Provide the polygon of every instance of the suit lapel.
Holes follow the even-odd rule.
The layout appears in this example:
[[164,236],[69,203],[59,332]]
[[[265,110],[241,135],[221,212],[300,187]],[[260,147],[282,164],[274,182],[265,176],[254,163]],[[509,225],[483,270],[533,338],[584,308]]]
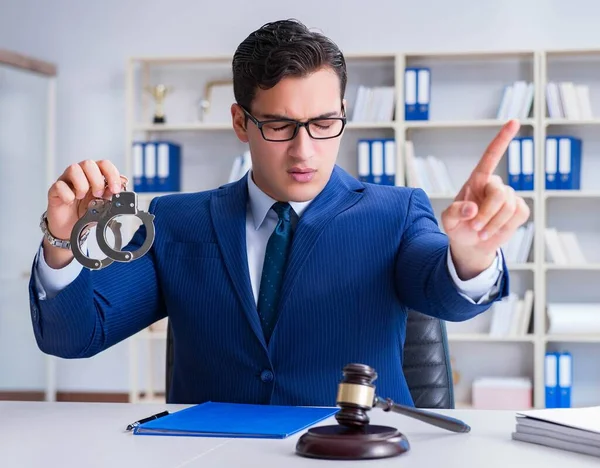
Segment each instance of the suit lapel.
[[[279,306],[278,316],[279,318],[290,296],[297,278],[304,264],[322,232],[333,218],[353,205],[362,197],[363,185],[336,166],[328,183],[320,194],[316,197],[303,214],[297,225],[292,244],[292,249],[288,260]],[[277,325],[273,333],[276,332]]]
[[216,192],[211,199],[211,217],[227,270],[244,311],[252,329],[266,349],[266,346],[252,291],[249,273],[246,240],[246,214],[248,198],[247,183],[246,175],[239,181]]

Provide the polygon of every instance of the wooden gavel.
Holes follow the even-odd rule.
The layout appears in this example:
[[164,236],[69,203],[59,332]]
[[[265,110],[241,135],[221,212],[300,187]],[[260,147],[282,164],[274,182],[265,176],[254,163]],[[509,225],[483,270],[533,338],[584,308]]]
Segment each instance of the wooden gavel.
[[349,364],[343,368],[343,378],[338,387],[336,402],[340,409],[335,415],[338,425],[314,427],[301,436],[296,445],[296,453],[304,457],[331,459],[372,459],[396,456],[409,450],[410,446],[406,436],[393,427],[369,424],[367,412],[374,407],[404,415],[453,432],[465,433],[470,431],[470,427],[464,422],[454,418],[432,412],[394,403],[391,399],[383,399],[377,396],[373,382],[377,377],[375,369],[363,364]]
[[382,399],[375,394],[375,387],[372,382],[378,377],[373,368],[363,364],[349,364],[343,369],[344,377],[339,385],[336,403],[341,409],[335,416],[337,421],[343,426],[362,426],[369,423],[369,418],[366,412],[374,407],[404,415],[450,431],[462,433],[470,431],[470,426],[460,420],[447,416],[395,403],[390,398]]

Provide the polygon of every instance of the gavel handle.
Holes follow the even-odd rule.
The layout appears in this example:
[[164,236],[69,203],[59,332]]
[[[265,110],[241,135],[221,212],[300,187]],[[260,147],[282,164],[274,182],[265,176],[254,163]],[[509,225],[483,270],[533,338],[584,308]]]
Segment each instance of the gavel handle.
[[382,409],[385,411],[390,411],[404,415],[453,432],[465,433],[471,430],[470,426],[460,420],[448,416],[426,411],[412,407],[402,405],[395,403],[390,399],[382,399],[378,397],[375,397],[374,406]]

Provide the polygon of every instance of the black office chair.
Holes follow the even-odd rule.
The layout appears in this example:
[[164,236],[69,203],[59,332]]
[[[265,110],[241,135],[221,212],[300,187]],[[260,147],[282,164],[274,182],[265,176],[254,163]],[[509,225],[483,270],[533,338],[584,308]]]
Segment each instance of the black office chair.
[[[454,408],[453,382],[445,323],[438,319],[413,311],[408,311],[407,328],[404,352],[404,360],[403,369],[415,406],[421,408],[441,408],[450,409]],[[173,357],[173,339],[171,327],[169,322],[167,333],[166,366],[166,393],[167,401],[172,377]]]
[[416,408],[436,408],[453,409],[455,405],[452,374],[445,321],[411,310],[408,314],[403,366],[403,371]]

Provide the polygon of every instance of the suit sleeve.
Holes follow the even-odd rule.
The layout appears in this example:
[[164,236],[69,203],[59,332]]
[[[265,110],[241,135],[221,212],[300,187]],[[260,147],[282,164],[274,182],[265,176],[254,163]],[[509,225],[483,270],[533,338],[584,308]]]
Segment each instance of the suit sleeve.
[[[34,333],[39,348],[45,353],[64,358],[82,358],[92,356],[127,338],[166,316],[166,310],[162,299],[156,271],[154,246],[143,256],[129,263],[115,262],[103,269],[94,271],[84,268],[74,281],[52,298],[40,300],[35,283],[33,272],[29,286],[30,310]],[[142,224],[124,250],[135,251],[142,245],[146,235],[146,230]],[[149,212],[155,213],[158,200],[154,199],[150,205]]]
[[500,292],[493,301],[477,304],[470,301],[461,294],[448,269],[447,254],[449,245],[447,236],[440,230],[429,200],[424,191],[420,189],[414,189],[410,196],[404,229],[395,264],[396,286],[399,297],[407,307],[422,313],[449,321],[462,321],[472,318],[488,309],[492,304],[508,294],[508,271],[503,262],[501,277],[498,284]]

